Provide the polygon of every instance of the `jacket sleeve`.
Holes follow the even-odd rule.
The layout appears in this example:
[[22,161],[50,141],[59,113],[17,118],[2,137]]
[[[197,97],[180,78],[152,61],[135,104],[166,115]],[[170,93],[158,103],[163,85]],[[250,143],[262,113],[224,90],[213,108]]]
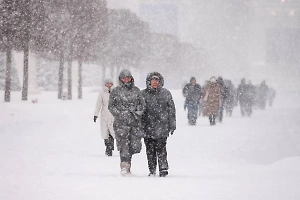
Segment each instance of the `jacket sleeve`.
[[143,96],[141,91],[139,91],[138,97],[139,103],[136,110],[136,114],[140,117],[142,117],[143,114],[146,108],[146,105],[145,100]]
[[103,103],[102,92],[100,92],[98,96],[95,109],[94,114],[94,116],[98,116],[101,109],[102,109],[103,105]]
[[176,110],[174,102],[172,96],[172,95],[168,90],[168,106],[169,110],[168,108],[169,114],[168,112],[169,124],[169,130],[172,131],[170,130],[175,130],[176,128]]
[[108,108],[111,113],[114,117],[118,116],[120,114],[120,110],[117,109],[117,103],[116,99],[117,95],[116,89],[113,89],[111,93],[110,92],[109,101]]
[[188,84],[184,86],[186,87],[184,87],[182,92],[184,97],[187,97],[188,93],[188,85]]

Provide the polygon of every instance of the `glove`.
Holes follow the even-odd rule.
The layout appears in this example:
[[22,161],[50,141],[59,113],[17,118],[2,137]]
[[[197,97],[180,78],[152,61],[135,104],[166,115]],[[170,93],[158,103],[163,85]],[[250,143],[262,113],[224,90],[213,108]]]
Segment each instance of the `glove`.
[[171,130],[170,133],[172,136],[175,130]]
[[96,123],[98,117],[96,116],[94,116],[94,122]]

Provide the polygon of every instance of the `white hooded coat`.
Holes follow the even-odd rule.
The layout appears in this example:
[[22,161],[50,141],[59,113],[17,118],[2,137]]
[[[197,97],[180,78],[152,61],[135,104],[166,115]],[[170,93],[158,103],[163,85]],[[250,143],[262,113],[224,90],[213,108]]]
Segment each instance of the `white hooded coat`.
[[[106,86],[103,86],[98,96],[97,103],[96,101],[96,106],[95,110],[94,115],[95,116],[99,116],[101,129],[101,135],[103,139],[107,139],[109,138],[109,134],[114,138],[115,138],[115,134],[113,128],[114,117],[113,116],[108,109],[109,95],[110,95],[109,90]],[[100,115],[100,117],[99,114],[99,112],[101,112]],[[113,89],[112,87],[111,90]]]

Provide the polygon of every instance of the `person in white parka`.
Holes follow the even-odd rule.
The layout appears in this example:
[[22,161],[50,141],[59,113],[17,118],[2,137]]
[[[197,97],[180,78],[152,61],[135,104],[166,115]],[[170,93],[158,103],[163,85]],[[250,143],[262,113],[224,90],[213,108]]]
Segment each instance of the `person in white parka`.
[[100,114],[101,135],[104,140],[104,141],[106,148],[105,154],[108,156],[112,156],[112,153],[114,149],[114,142],[115,134],[113,128],[113,124],[114,118],[113,116],[108,109],[109,96],[111,91],[113,87],[113,82],[111,78],[105,78],[104,83],[104,85],[99,93],[94,114],[94,122],[96,123],[98,117],[100,112]]

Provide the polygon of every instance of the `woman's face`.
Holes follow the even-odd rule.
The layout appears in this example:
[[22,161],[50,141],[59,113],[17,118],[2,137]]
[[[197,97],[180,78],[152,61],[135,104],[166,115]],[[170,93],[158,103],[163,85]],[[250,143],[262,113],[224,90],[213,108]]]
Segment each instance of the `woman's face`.
[[131,77],[125,77],[121,79],[123,83],[127,83],[131,82]]
[[111,88],[113,84],[111,83],[105,83],[105,85],[107,88]]
[[159,86],[159,80],[157,79],[151,79],[150,84],[151,87],[155,89]]

